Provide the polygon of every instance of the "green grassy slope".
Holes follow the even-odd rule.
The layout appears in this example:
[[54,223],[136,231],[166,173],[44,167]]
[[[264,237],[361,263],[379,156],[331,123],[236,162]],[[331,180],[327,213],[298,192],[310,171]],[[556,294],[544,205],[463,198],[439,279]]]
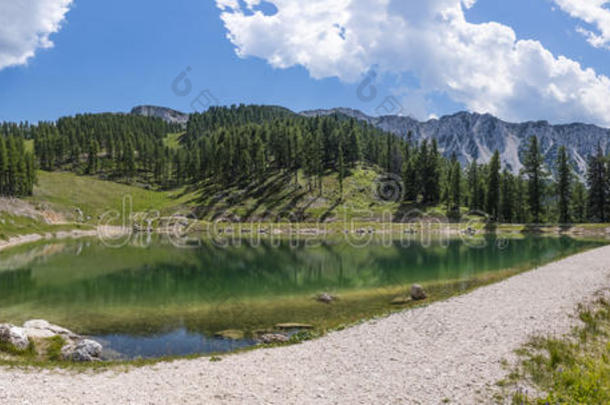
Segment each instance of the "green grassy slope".
[[[311,184],[301,171],[296,180],[294,173],[273,173],[262,182],[224,188],[212,182],[204,182],[168,191],[147,190],[141,187],[112,182],[65,172],[39,172],[37,185],[33,196],[26,199],[33,206],[47,208],[62,214],[67,221],[79,221],[77,208],[83,212],[84,222],[96,225],[100,216],[109,211],[122,211],[124,202],[127,197],[132,201],[132,213],[158,210],[164,216],[179,213],[183,214],[194,212],[200,220],[207,221],[223,218],[235,221],[304,222],[369,223],[395,221],[399,218],[409,218],[424,210],[427,214],[444,215],[445,209],[441,206],[424,208],[380,198],[378,183],[380,170],[369,166],[359,166],[350,170],[343,183],[343,194],[340,193],[339,180],[336,172],[324,175],[322,191]],[[498,225],[498,231],[519,233],[528,230],[522,225]],[[595,225],[577,225],[574,229],[586,233],[595,229],[606,231],[607,224]],[[22,228],[26,229],[33,220],[24,219]],[[482,221],[481,217],[466,218],[462,220]],[[0,229],[7,233],[8,225],[3,225]],[[21,221],[12,217],[10,224]],[[549,232],[555,233],[555,229],[549,226]],[[394,193],[390,190],[389,195],[399,196]],[[390,180],[390,188],[394,186]]]
[[355,220],[363,222],[383,220],[385,215],[395,214],[410,208],[395,202],[379,200],[374,185],[378,175],[374,168],[361,166],[352,169],[344,180],[342,197],[337,174],[328,174],[323,179],[321,193],[300,171],[297,184],[294,173],[276,173],[267,177],[264,182],[227,188],[208,182],[168,191],[148,190],[144,188],[102,180],[88,176],[81,176],[66,172],[52,172],[38,171],[38,182],[33,195],[26,200],[34,206],[49,208],[62,214],[69,221],[78,219],[78,210],[82,210],[85,222],[96,224],[100,215],[112,210],[122,211],[124,198],[129,197],[133,203],[132,212],[159,210],[162,215],[195,211],[200,219],[207,220],[223,217],[245,221],[263,219],[273,221],[297,220],[302,222]]
[[276,173],[267,177],[264,182],[226,188],[213,184],[202,184],[197,186],[196,198],[192,203],[196,206],[199,216],[208,219],[225,217],[244,221],[257,220],[313,222],[318,221],[339,221],[355,219],[362,222],[383,220],[384,216],[400,214],[413,208],[391,200],[387,201],[380,199],[375,186],[378,172],[374,167],[358,166],[349,172],[343,183],[343,194],[341,195],[337,173],[330,173],[323,177],[321,192],[300,171],[297,179],[293,173]]
[[[200,219],[208,221],[219,218],[246,221],[264,220],[278,222],[290,221],[307,222],[327,221],[338,222],[354,220],[360,222],[371,222],[388,221],[391,215],[397,217],[417,209],[401,202],[381,200],[377,186],[378,169],[367,166],[359,166],[350,170],[343,182],[343,194],[340,193],[339,180],[336,173],[330,173],[323,177],[321,191],[300,172],[296,180],[294,173],[273,173],[262,182],[230,187],[219,186],[213,182],[204,182],[169,191],[148,190],[143,188],[65,172],[39,172],[33,197],[27,198],[34,206],[46,206],[63,214],[69,221],[78,219],[77,208],[83,212],[85,222],[96,224],[99,216],[111,210],[122,211],[124,198],[129,197],[133,203],[132,212],[159,210],[162,215],[194,211]],[[428,207],[427,213],[444,213],[443,207]]]
[[86,176],[78,176],[71,173],[39,171],[38,176],[38,183],[34,191],[34,196],[28,199],[35,204],[49,204],[51,208],[65,214],[69,217],[75,216],[76,208],[82,210],[85,218],[90,217],[88,222],[97,221],[98,216],[110,210],[122,210],[123,202],[126,197],[130,197],[133,202],[133,212],[139,212],[151,210],[158,210],[165,214],[186,207],[192,196],[182,193],[182,190],[170,191],[153,191],[138,187],[100,180]]

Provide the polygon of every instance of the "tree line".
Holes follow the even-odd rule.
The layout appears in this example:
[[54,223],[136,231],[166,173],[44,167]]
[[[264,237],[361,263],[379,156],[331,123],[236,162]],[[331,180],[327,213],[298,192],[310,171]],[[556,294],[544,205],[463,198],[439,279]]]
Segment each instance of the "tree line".
[[[577,178],[565,148],[560,148],[553,166],[546,168],[537,137],[531,137],[523,154],[523,168],[516,174],[502,166],[498,150],[485,165],[474,161],[463,165],[455,156],[443,157],[434,138],[416,142],[410,134],[398,136],[341,114],[311,117],[301,116],[281,107],[239,105],[228,107],[213,107],[204,113],[191,115],[185,131],[179,126],[154,118],[123,114],[88,114],[62,118],[55,122],[4,124],[0,126],[3,142],[0,146],[0,190],[3,195],[30,195],[35,178],[35,167],[45,170],[66,170],[113,180],[144,184],[156,188],[169,188],[211,182],[223,187],[245,187],[262,183],[272,174],[280,172],[293,177],[296,185],[301,175],[311,193],[322,193],[323,176],[337,176],[342,195],[343,179],[360,164],[367,164],[402,177],[404,205],[443,206],[450,218],[459,218],[465,210],[485,212],[491,220],[510,223],[575,222],[604,222],[610,220],[610,166],[601,146],[588,160],[587,179]],[[167,133],[182,133],[177,144],[167,143]],[[34,141],[34,154],[26,152],[23,140]]]
[[[403,174],[406,201],[435,205],[443,203],[450,218],[460,218],[465,208],[472,213],[479,212],[489,217],[491,222],[516,223],[559,223],[608,222],[610,218],[610,162],[599,145],[595,154],[589,157],[587,175],[583,182],[576,174],[565,146],[559,147],[555,161],[550,168],[545,164],[537,136],[531,136],[524,151],[523,168],[515,175],[506,167],[502,168],[500,155],[497,149],[487,164],[472,162],[462,167],[454,155],[449,159],[438,159],[434,151],[435,146],[432,140],[432,160],[426,139],[417,147],[407,148],[408,157],[404,165]],[[430,165],[437,165],[433,170]]]
[[5,197],[23,197],[32,195],[36,177],[35,162],[33,154],[26,149],[25,142],[25,138],[16,136],[8,135],[2,127],[0,130],[0,196]]

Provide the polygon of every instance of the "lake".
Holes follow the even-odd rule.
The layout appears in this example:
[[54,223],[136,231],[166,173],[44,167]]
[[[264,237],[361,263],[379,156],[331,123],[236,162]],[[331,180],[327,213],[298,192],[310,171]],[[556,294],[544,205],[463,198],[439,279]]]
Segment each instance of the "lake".
[[[272,330],[277,323],[306,323],[318,330],[324,330],[403,308],[392,304],[392,299],[405,295],[413,283],[423,284],[433,299],[440,299],[601,244],[571,239],[532,237],[503,240],[492,238],[480,239],[474,248],[460,239],[424,243],[418,240],[373,242],[363,246],[356,246],[339,239],[322,242],[264,241],[254,244],[238,241],[222,247],[204,239],[186,248],[177,248],[158,236],[144,243],[135,243],[111,249],[95,239],[52,242],[0,252],[0,321],[21,324],[24,320],[41,318],[93,337],[104,344],[106,358],[128,359],[224,352],[255,345],[258,334]],[[337,301],[327,304],[316,301],[316,296],[324,292],[337,296]],[[237,330],[244,334],[236,339],[217,337],[217,333],[225,330]]]

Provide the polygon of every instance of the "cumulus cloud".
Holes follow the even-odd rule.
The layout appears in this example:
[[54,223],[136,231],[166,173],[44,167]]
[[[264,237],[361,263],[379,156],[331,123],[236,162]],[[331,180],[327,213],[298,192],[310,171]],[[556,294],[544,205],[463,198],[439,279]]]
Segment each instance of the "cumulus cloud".
[[599,48],[605,48],[610,49],[610,0],[554,0],[555,3],[564,11],[574,18],[580,19],[590,25],[594,26],[598,33],[582,27],[578,27],[577,31],[586,36],[589,43],[593,46]]
[[444,94],[473,111],[488,112],[509,120],[546,119],[555,122],[584,121],[610,126],[610,79],[563,56],[555,56],[537,41],[517,39],[513,28],[494,22],[475,24],[466,21],[463,9],[473,6],[476,0],[434,0],[420,1],[386,0],[269,0],[278,10],[272,16],[254,10],[261,0],[216,0],[230,40],[235,46],[237,54],[242,57],[254,56],[265,59],[277,69],[299,65],[304,66],[314,78],[337,77],[346,82],[357,82],[373,67],[379,72],[399,75],[408,72],[421,82],[418,91]]
[[53,43],[50,39],[50,35],[58,31],[73,0],[0,0],[0,69],[12,66],[25,64],[29,58],[33,57],[37,49],[53,47]]

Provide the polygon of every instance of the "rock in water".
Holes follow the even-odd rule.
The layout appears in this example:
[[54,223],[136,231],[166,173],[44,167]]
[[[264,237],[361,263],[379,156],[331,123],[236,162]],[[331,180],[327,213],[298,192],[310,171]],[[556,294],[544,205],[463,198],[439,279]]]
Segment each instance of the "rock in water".
[[24,350],[28,348],[29,344],[29,340],[26,334],[24,329],[10,324],[0,324],[0,342],[9,344],[13,346],[19,350]]
[[427,294],[425,292],[422,286],[418,284],[414,284],[411,288],[411,298],[414,300],[422,300],[427,298]]
[[88,339],[84,339],[75,344],[69,344],[63,347],[61,352],[64,359],[67,360],[79,362],[88,362],[100,360],[100,356],[102,351],[102,346],[98,342]]
[[289,338],[285,335],[284,334],[272,333],[267,333],[269,334],[264,334],[260,336],[259,340],[263,343],[265,344],[282,343],[288,342]]
[[217,337],[232,340],[237,340],[244,339],[245,335],[244,331],[233,329],[230,329],[221,331],[215,333],[215,337]]

